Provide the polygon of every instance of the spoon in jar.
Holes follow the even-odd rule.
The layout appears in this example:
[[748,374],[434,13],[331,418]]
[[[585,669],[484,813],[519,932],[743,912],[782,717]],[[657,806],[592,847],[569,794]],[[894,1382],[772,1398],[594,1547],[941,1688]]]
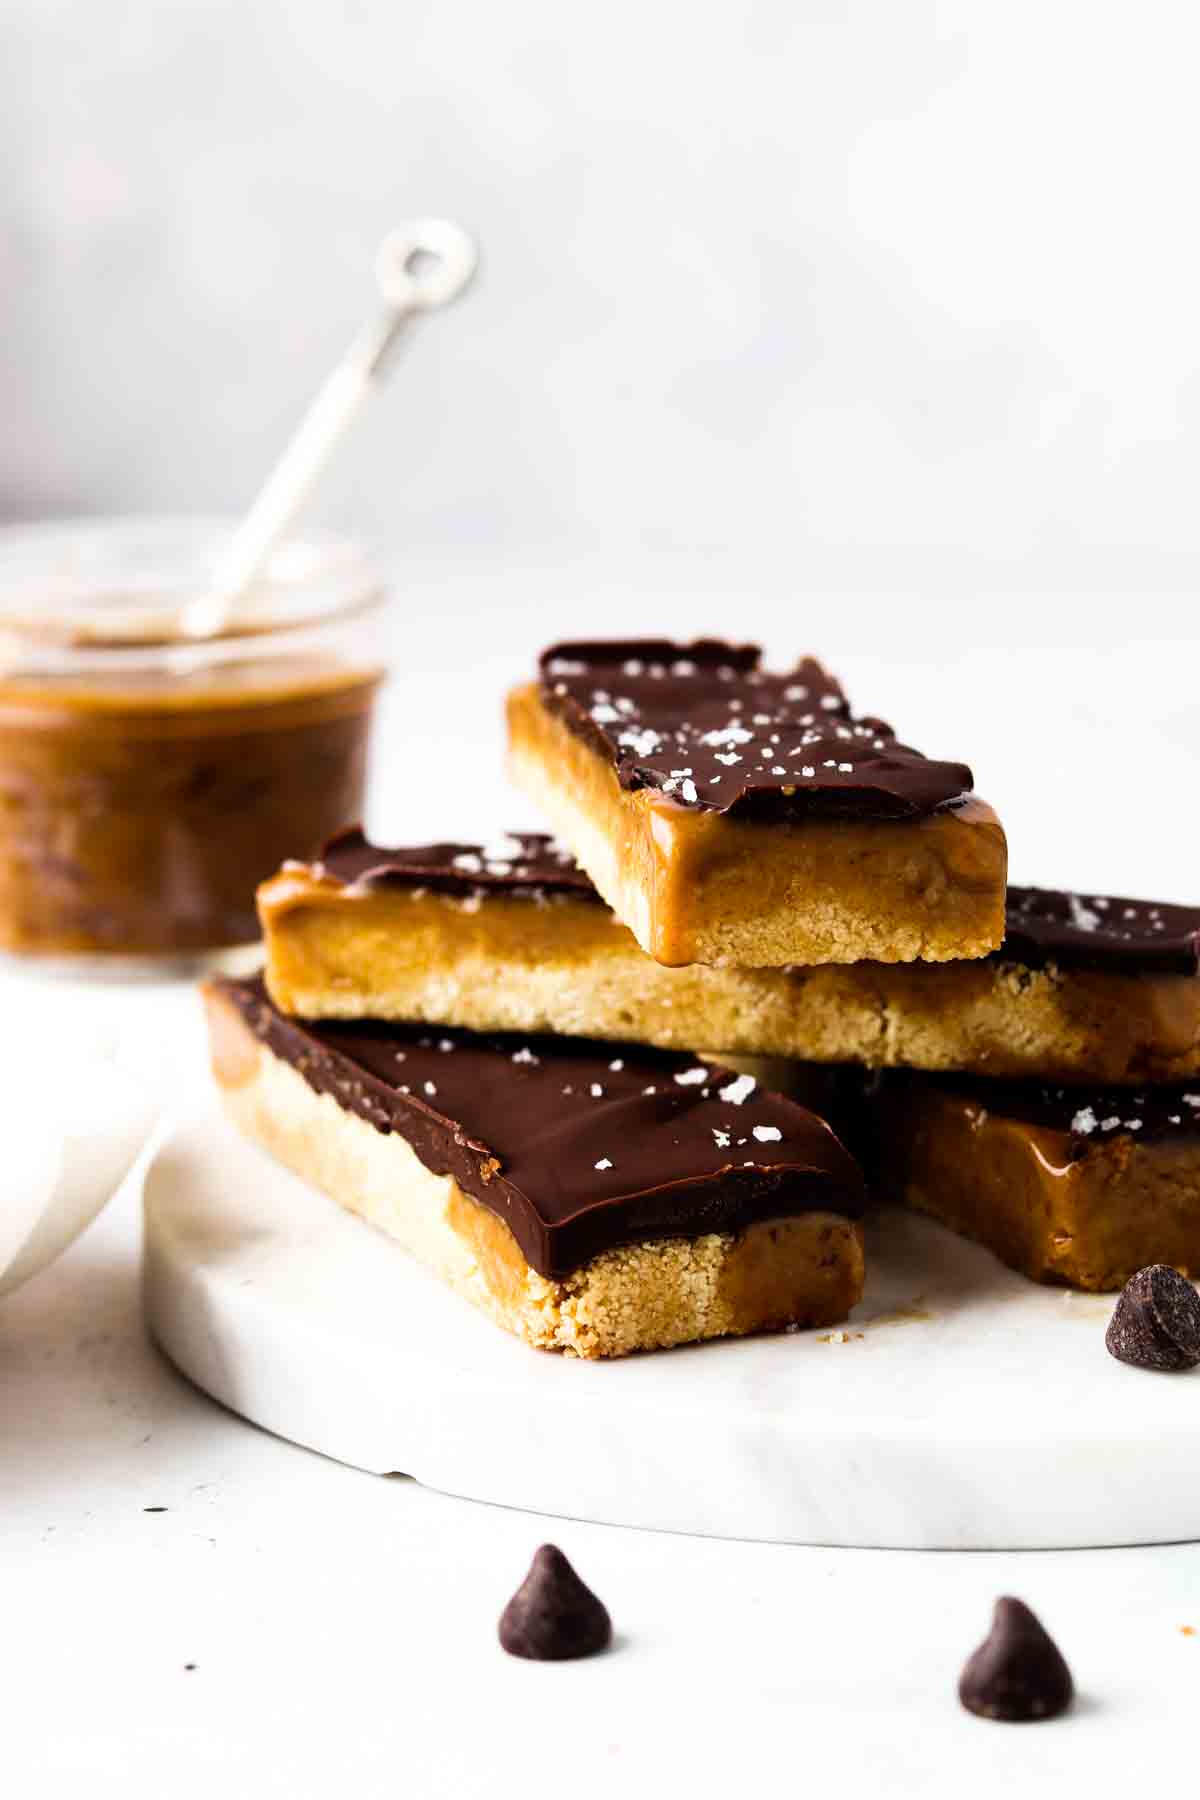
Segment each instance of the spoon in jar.
[[377,392],[394,363],[397,344],[405,328],[418,317],[449,304],[469,285],[478,264],[477,246],[468,234],[452,221],[433,219],[404,224],[384,238],[376,258],[376,279],[385,305],[379,315],[365,324],[323,384],[230,543],[210,589],[189,602],[179,614],[178,635],[196,641],[218,636],[227,628],[239,604],[262,573],[277,545],[294,525],[336,447],[372,393]]

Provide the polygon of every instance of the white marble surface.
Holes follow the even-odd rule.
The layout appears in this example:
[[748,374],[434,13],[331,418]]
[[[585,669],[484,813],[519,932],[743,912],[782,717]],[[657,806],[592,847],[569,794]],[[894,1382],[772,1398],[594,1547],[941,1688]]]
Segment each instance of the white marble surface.
[[[520,1797],[548,1786],[590,1800],[620,1792],[710,1795],[790,1791],[918,1796],[1113,1794],[1132,1776],[1147,1784],[1191,1761],[1200,1652],[1200,1581],[1200,1546],[1014,1555],[818,1550],[556,1523],[356,1471],[270,1437],[222,1410],[173,1373],[146,1341],[138,1292],[138,1216],[132,1195],[122,1197],[56,1266],[0,1304],[0,1582],[4,1620],[0,1650],[5,1788],[21,1795],[208,1800],[216,1793],[325,1800],[331,1794]],[[999,1592],[1016,1592],[1040,1610],[1073,1664],[1082,1697],[1074,1716],[1048,1726],[992,1727],[959,1712],[953,1683]],[[509,1662],[494,1644],[495,1617],[539,1540],[556,1539],[611,1606],[618,1647],[597,1663],[549,1667]]]
[[1200,1539],[1200,1377],[1155,1378],[1112,1362],[1102,1341],[1113,1299],[1037,1287],[932,1222],[886,1208],[867,1221],[868,1287],[844,1331],[774,1336],[595,1364],[534,1354],[463,1303],[402,1253],[245,1142],[210,1101],[161,1148],[146,1179],[146,1307],[152,1334],[184,1374],[236,1412],[294,1441],[377,1473],[403,1472],[448,1493],[574,1519],[729,1537],[845,1546],[934,1549],[1065,1548]]

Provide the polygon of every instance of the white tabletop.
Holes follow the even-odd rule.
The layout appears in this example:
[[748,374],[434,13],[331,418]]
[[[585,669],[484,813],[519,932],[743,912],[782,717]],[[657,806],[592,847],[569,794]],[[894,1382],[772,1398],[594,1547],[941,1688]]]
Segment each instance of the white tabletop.
[[[370,1477],[273,1439],[221,1410],[178,1378],[146,1340],[139,1298],[139,1211],[128,1189],[59,1263],[0,1303],[0,1598],[0,1686],[6,1791],[22,1796],[357,1796],[708,1795],[1111,1793],[1119,1772],[1147,1779],[1191,1759],[1200,1668],[1200,1547],[1034,1554],[968,1554],[825,1550],[694,1539],[554,1521],[447,1498],[402,1479]],[[1103,641],[1104,605],[1070,619],[1060,610],[1023,620],[1027,652],[991,648],[941,629],[914,643],[883,603],[864,607],[829,652],[866,703],[933,724],[918,741],[957,754],[968,743],[1012,829],[1015,877],[1195,899],[1190,834],[1175,827],[1200,762],[1191,620],[1149,605],[1137,644]],[[453,829],[463,833],[527,819],[496,773],[497,690],[552,633],[604,615],[611,630],[634,622],[633,600],[616,592],[602,614],[595,590],[563,618],[557,582],[512,576],[495,614],[467,591],[409,593],[423,617],[419,680],[402,681],[394,700],[382,822],[412,840],[445,824],[445,791],[456,793]],[[1081,1698],[1068,1719],[1035,1727],[990,1726],[961,1712],[954,1693],[958,1671],[1001,1592],[1018,1593],[1039,1611],[1074,1667]],[[497,1649],[496,1616],[540,1541],[557,1540],[611,1609],[619,1639],[610,1656],[578,1665],[523,1665]],[[438,683],[456,683],[455,750],[438,789],[402,774],[447,725]],[[184,1030],[184,999],[131,989],[118,1008],[171,1034]],[[814,631],[754,607],[744,623],[791,647]],[[1124,731],[1131,692],[1147,696],[1131,759]],[[1013,755],[1012,705],[1027,705],[1024,752]],[[477,660],[461,669],[462,630],[469,617]]]
[[[975,1793],[1106,1792],[1117,1768],[1148,1774],[1191,1753],[1193,1699],[1200,1676],[1200,1546],[1029,1555],[824,1550],[709,1540],[567,1523],[452,1499],[400,1478],[370,1477],[270,1437],[220,1409],[178,1377],[146,1339],[139,1296],[139,1195],[132,1183],[59,1263],[0,1304],[0,1418],[3,1424],[0,1683],[11,1792],[123,1796],[485,1794],[501,1800],[539,1791],[727,1794],[779,1789],[928,1796]],[[1072,1662],[1081,1695],[1073,1716],[1039,1727],[990,1726],[961,1712],[953,1692],[958,1671],[1001,1592],[1018,1593],[1039,1611]],[[537,1666],[508,1660],[495,1643],[496,1617],[539,1541],[558,1541],[612,1610],[618,1642],[608,1657],[579,1665]],[[189,1000],[177,992],[152,1008],[181,1032]]]

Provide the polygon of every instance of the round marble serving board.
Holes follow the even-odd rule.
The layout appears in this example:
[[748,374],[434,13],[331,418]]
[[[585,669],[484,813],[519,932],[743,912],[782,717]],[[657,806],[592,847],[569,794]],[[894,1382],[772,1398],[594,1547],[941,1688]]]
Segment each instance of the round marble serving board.
[[210,1107],[179,1128],[155,1159],[145,1185],[147,1314],[156,1340],[183,1372],[225,1405],[278,1435],[369,1471],[404,1473],[447,1493],[563,1517],[701,1534],[829,1545],[937,1548],[1047,1548],[1172,1541],[1200,1536],[1200,1373],[1173,1377],[1130,1370],[1109,1358],[1102,1339],[1113,1300],[1039,1288],[1007,1272],[988,1254],[920,1218],[889,1210],[868,1221],[869,1289],[845,1333],[797,1333],[594,1363],[535,1352],[496,1328],[388,1241],[272,1162]]

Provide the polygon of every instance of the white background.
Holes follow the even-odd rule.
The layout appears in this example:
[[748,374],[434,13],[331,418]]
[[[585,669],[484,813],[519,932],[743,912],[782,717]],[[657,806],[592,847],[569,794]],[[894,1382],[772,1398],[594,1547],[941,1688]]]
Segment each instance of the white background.
[[[395,679],[372,813],[399,837],[488,830],[529,818],[502,784],[497,695],[550,637],[582,631],[721,629],[827,655],[862,708],[882,711],[923,748],[968,760],[1009,827],[1015,878],[1198,900],[1192,797],[1200,770],[1196,594],[1200,584],[1200,263],[1195,12],[1185,4],[676,3],[250,0],[9,0],[0,23],[0,515],[239,507],[366,307],[375,240],[399,217],[443,210],[479,232],[487,264],[477,292],[425,332],[323,492],[317,516],[378,541],[396,578]],[[1195,1694],[1200,1565],[1194,1549],[1024,1557],[897,1556],[728,1546],[540,1523],[353,1474],[264,1438],[207,1405],[161,1368],[140,1338],[134,1214],[126,1207],[0,1311],[0,1543],[4,1741],[20,1793],[468,1794],[819,1791],[878,1793],[1109,1791],[1118,1773],[1178,1764]],[[1066,1725],[1010,1733],[960,1717],[951,1694],[958,1664],[1006,1587],[1042,1608],[1077,1668],[1086,1702]],[[550,1672],[505,1663],[491,1645],[494,1614],[545,1532],[558,1536],[611,1605],[628,1643],[606,1663]]]
[[[375,819],[398,834],[522,823],[499,783],[496,694],[551,636],[587,630],[721,629],[827,655],[856,699],[929,751],[967,759],[1010,827],[1014,878],[1182,898],[1200,895],[1185,834],[1200,753],[1194,696],[1200,579],[1200,238],[1195,229],[1198,27],[1189,4],[894,2],[571,5],[549,0],[321,4],[321,0],[14,0],[3,10],[0,219],[0,517],[71,511],[236,509],[248,498],[316,383],[368,308],[375,242],[396,219],[438,209],[467,221],[484,243],[485,277],[457,311],[431,323],[322,491],[317,516],[379,542],[397,581],[400,682]],[[448,735],[471,752],[471,778],[428,787],[405,780]]]
[[1194,226],[1197,146],[1195,10],[1185,3],[832,0],[574,5],[558,0],[172,0],[10,0],[4,11],[4,413],[0,497],[5,512],[239,505],[364,306],[376,238],[399,217],[445,210],[480,233],[488,278],[467,309],[433,329],[328,495],[328,511],[406,552],[477,550],[503,564],[594,549],[619,561],[662,547],[764,562],[799,601],[815,589],[907,589],[962,598],[968,635],[979,589],[1192,593],[1200,554],[1194,475],[1200,439],[1200,246]]
[[[708,1540],[557,1521],[445,1497],[406,1481],[361,1474],[255,1431],[193,1391],[146,1346],[139,1320],[134,1209],[127,1195],[55,1267],[0,1304],[0,1539],[2,1754],[6,1794],[61,1800],[505,1800],[796,1795],[925,1800],[1058,1800],[1191,1790],[1200,1659],[1200,1551],[1195,1547],[1020,1554],[822,1550]],[[1068,1656],[1080,1691],[1074,1712],[1051,1724],[1001,1727],[968,1716],[954,1697],[961,1662],[986,1631],[994,1596],[1008,1591],[1034,1604]],[[558,1541],[610,1608],[618,1641],[606,1658],[562,1666],[511,1661],[496,1646],[496,1619],[539,1542]]]

